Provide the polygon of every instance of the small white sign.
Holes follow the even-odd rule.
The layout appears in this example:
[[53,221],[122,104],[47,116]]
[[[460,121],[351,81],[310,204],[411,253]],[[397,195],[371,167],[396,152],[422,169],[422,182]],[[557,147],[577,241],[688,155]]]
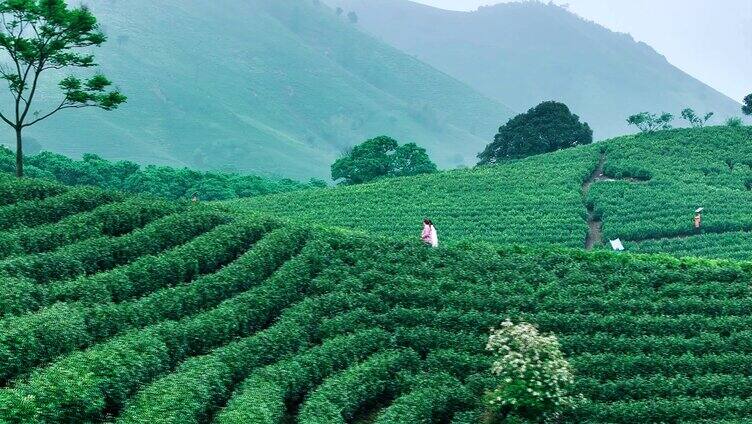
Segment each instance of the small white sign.
[[621,240],[617,238],[618,239],[612,240],[610,240],[610,243],[614,251],[624,251],[625,249],[623,245]]

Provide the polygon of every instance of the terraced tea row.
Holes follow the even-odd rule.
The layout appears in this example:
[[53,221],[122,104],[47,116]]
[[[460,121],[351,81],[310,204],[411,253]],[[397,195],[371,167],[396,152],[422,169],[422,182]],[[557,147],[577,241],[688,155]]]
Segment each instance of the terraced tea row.
[[[387,180],[359,186],[281,194],[231,202],[232,207],[241,211],[262,211],[301,222],[352,228],[390,236],[413,238],[419,233],[421,219],[428,216],[435,222],[441,239],[450,242],[469,240],[509,244],[583,246],[589,231],[588,218],[600,222],[602,233],[593,241],[602,246],[610,239],[621,238],[629,251],[752,260],[752,246],[748,236],[752,228],[752,143],[752,128],[710,127],[699,129],[683,129],[623,137],[598,143],[474,170],[453,171],[424,176]],[[692,219],[697,207],[705,207],[701,235],[695,235]],[[583,191],[583,184],[596,168],[601,154],[604,158],[603,175],[598,175]]]
[[556,244],[574,247],[582,247],[587,233],[581,187],[597,164],[599,153],[597,149],[572,149],[530,158],[505,165],[473,170],[465,170],[413,177],[390,179],[371,184],[291,193],[247,199],[231,203],[239,211],[260,211],[306,223],[315,223],[363,230],[384,235],[415,238],[420,234],[422,217],[429,217],[434,221],[443,240],[481,240],[499,243],[544,244]]
[[[1,262],[0,301],[0,423],[116,422],[121,423],[345,423],[370,414],[378,424],[429,421],[475,422],[483,412],[482,393],[498,384],[489,372],[491,359],[484,350],[489,328],[506,318],[523,319],[557,335],[576,370],[576,389],[591,401],[566,416],[569,421],[589,422],[671,421],[690,418],[731,421],[750,413],[748,399],[752,394],[747,365],[752,358],[750,303],[752,267],[748,264],[536,248],[504,248],[468,244],[433,250],[416,243],[368,237],[340,230],[304,228],[263,217],[241,217],[205,206],[134,198],[114,198],[100,206],[69,205],[59,197],[78,188],[33,196],[4,207],[17,208],[27,202],[62,202],[62,210],[28,228],[11,226],[0,237],[13,242]],[[80,223],[92,231],[68,232]],[[69,196],[67,202],[88,202],[79,196]],[[52,242],[53,234],[72,235]]]
[[[604,232],[607,237],[619,236],[628,240],[640,240],[693,235],[692,217],[696,208],[705,207],[703,230],[708,233],[720,233],[752,229],[750,218],[752,195],[745,183],[752,180],[752,146],[748,143],[752,136],[752,128],[716,128],[673,130],[655,134],[626,137],[607,143],[608,158],[604,170],[607,177],[623,179],[594,185],[591,198],[604,220]],[[624,179],[650,177],[648,182],[623,180]]]

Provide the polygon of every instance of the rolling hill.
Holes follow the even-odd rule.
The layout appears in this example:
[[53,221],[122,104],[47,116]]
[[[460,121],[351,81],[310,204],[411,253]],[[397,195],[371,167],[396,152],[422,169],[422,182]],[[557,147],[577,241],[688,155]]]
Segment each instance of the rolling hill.
[[[610,239],[622,238],[631,250],[752,260],[752,127],[708,127],[700,129],[680,129],[647,134],[632,135],[489,167],[451,171],[415,177],[383,180],[372,184],[288,193],[237,201],[231,204],[239,210],[259,211],[304,222],[358,229],[372,233],[404,238],[418,238],[422,218],[428,216],[435,222],[441,239],[451,242],[466,240],[509,244],[583,246],[591,234],[596,248]],[[693,235],[692,218],[697,207],[705,207],[703,234]]]
[[752,297],[750,262],[680,259],[663,256],[585,252],[580,249],[501,247],[480,243],[434,249],[424,248],[418,240],[400,241],[334,229],[289,224],[274,218],[234,213],[207,205],[128,196],[90,188],[70,188],[51,182],[0,177],[0,378],[0,422],[11,424],[85,423],[236,424],[313,424],[355,422],[368,415],[377,424],[433,422],[477,423],[484,410],[480,400],[484,392],[500,383],[490,374],[491,360],[485,349],[489,328],[505,319],[524,320],[556,334],[575,374],[574,391],[588,400],[560,417],[561,422],[595,423],[674,422],[739,422],[752,414],[752,386],[748,366],[752,359],[750,306]]
[[204,169],[248,172],[301,179],[328,177],[329,165],[348,146],[385,133],[405,141],[413,141],[426,147],[443,167],[470,163],[491,137],[495,128],[513,112],[443,73],[357,30],[327,6],[308,0],[227,0],[220,9],[210,0],[127,1],[105,0],[89,4],[111,41],[95,52],[102,69],[130,99],[120,110],[109,113],[88,110],[56,116],[51,122],[33,128],[27,133],[45,149],[75,157],[92,152],[109,159],[127,159],[143,164],[156,163]]
[[371,34],[464,82],[481,92],[519,111],[526,110],[544,100],[562,100],[595,129],[596,138],[602,139],[627,133],[625,117],[641,111],[667,111],[677,115],[686,107],[716,112],[716,124],[731,116],[740,116],[739,104],[675,67],[647,44],[635,42],[630,35],[617,33],[583,19],[556,5],[533,1],[507,3],[481,8],[475,12],[460,12],[443,10],[404,0],[327,0],[332,4],[357,13],[360,27]]

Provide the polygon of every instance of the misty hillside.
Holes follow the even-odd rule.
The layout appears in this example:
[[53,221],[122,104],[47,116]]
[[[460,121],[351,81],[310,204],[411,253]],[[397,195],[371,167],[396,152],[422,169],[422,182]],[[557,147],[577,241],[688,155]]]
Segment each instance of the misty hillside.
[[390,44],[407,52],[517,110],[525,110],[544,100],[562,100],[594,128],[597,139],[623,134],[626,130],[625,117],[640,111],[668,111],[677,115],[685,107],[692,107],[701,112],[714,111],[716,123],[727,117],[740,115],[739,104],[673,66],[663,57],[646,44],[635,42],[629,35],[616,33],[581,18],[558,6],[535,2],[509,3],[480,8],[477,12],[459,12],[443,10],[403,0],[329,0],[332,5],[340,5],[347,12],[354,11],[359,16],[359,26]]
[[385,133],[405,141],[414,141],[428,148],[436,161],[443,167],[475,162],[475,156],[492,137],[495,127],[513,112],[450,77],[354,28],[345,15],[337,17],[335,11],[315,0],[224,0],[221,9],[210,0],[167,0],[156,2],[145,0],[103,0],[89,3],[110,39],[96,54],[103,71],[129,96],[129,102],[116,112],[88,111],[62,114],[28,132],[43,148],[74,156],[88,151],[112,159],[127,159],[145,163],[158,163],[303,178],[328,176],[329,165],[346,147]]

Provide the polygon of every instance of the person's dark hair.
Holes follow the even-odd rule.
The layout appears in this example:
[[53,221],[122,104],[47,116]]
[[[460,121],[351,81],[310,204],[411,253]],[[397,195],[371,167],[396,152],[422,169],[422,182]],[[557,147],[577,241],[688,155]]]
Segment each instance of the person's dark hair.
[[430,226],[434,226],[433,222],[430,219],[426,218],[425,218],[423,222],[425,222],[423,223]]

